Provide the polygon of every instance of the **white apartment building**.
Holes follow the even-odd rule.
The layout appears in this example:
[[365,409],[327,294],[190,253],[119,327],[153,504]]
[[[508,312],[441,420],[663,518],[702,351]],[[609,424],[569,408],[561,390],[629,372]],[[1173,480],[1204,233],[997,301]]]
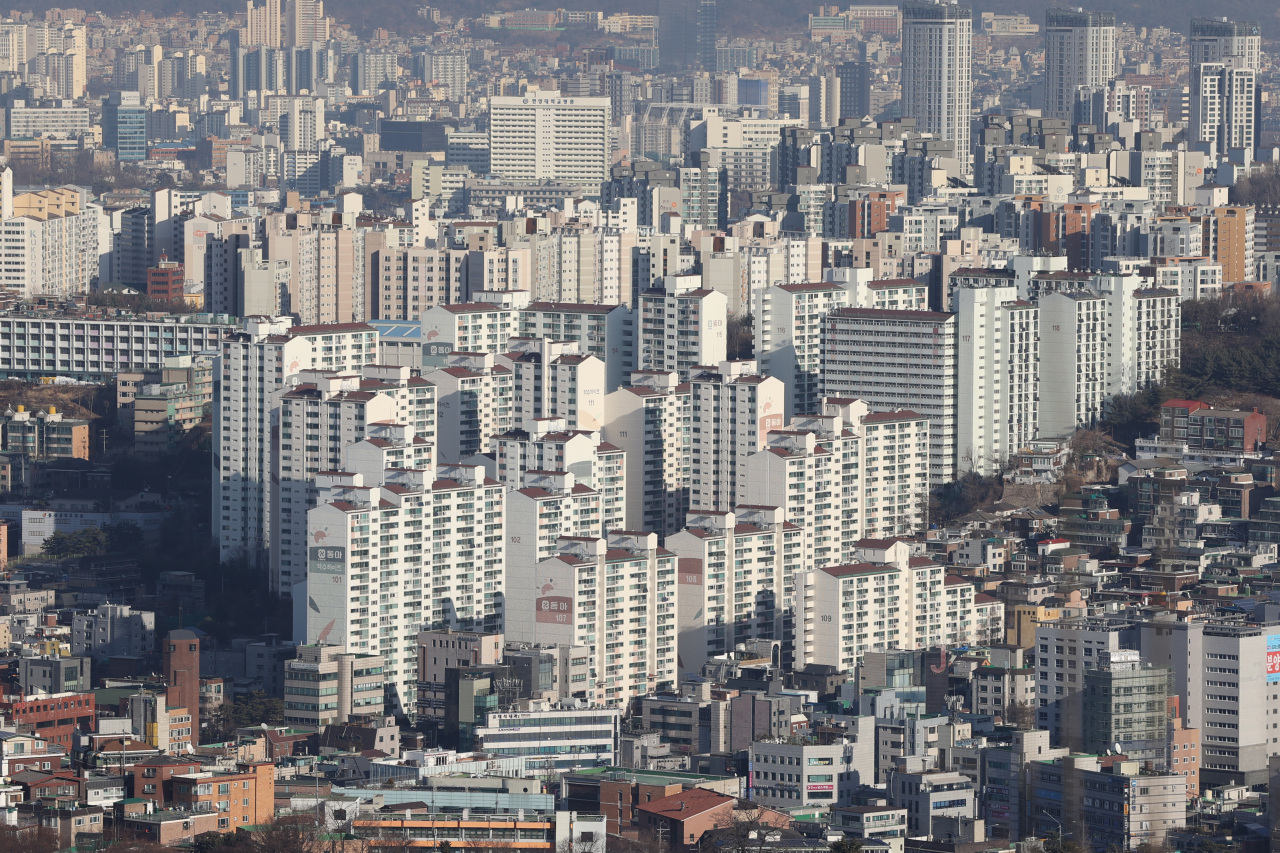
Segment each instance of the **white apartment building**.
[[691,390],[687,383],[681,384],[676,372],[636,371],[631,374],[632,385],[610,393],[606,399],[606,421],[602,436],[605,442],[624,451],[626,462],[626,530],[655,531],[664,536],[681,529],[687,509],[690,472],[689,454],[691,438]]
[[[862,480],[861,511],[864,537],[910,536],[922,530],[926,521],[929,489],[929,424],[927,419],[909,410],[864,413],[860,419],[862,430]],[[859,404],[839,401],[840,411],[848,413]],[[836,401],[828,400],[825,405],[830,409]]]
[[738,500],[740,473],[744,473],[746,458],[765,448],[768,433],[783,426],[784,390],[782,381],[777,378],[758,375],[755,360],[721,362],[718,366],[694,373],[690,382],[692,408],[690,447],[690,509],[694,511],[727,510]]
[[17,316],[0,316],[0,376],[29,380],[55,374],[90,382],[108,382],[119,372],[161,371],[168,357],[219,351],[223,336],[237,328],[230,317],[204,314],[163,316],[146,319],[93,318],[48,315],[44,317],[34,313]]
[[577,482],[573,474],[561,471],[525,471],[523,487],[510,492],[507,497],[507,558],[511,565],[530,566],[557,555],[558,542],[562,537],[581,538],[599,538],[619,527],[606,525],[602,519],[601,495],[597,491]]
[[678,276],[666,278],[667,290],[651,289],[640,293],[637,323],[639,327],[636,345],[636,363],[639,370],[674,371],[687,383],[697,366],[719,364],[727,358],[727,300],[723,293],[699,287],[685,289],[690,284],[701,284],[698,276]]
[[971,171],[970,132],[972,85],[972,7],[953,3],[928,3],[921,0],[911,0],[903,5],[902,30],[902,115],[916,117],[918,130],[955,143],[955,154],[966,174]]
[[377,475],[386,467],[433,470],[435,462],[435,386],[421,378],[411,376],[409,367],[366,366],[350,373],[306,370],[297,375],[295,385],[280,397],[278,446],[274,455],[272,473],[272,511],[278,535],[271,541],[271,587],[286,593],[307,576],[307,512],[316,505],[318,490],[316,480],[321,471],[352,470],[346,454],[358,443],[371,442],[369,450],[385,456],[387,464],[375,467]]
[[626,470],[625,453],[621,448],[602,442],[598,431],[569,430],[564,418],[547,418],[526,422],[507,433],[497,436],[493,476],[512,490],[524,487],[526,472],[573,473],[575,485],[597,490],[601,495],[601,516],[604,527],[599,535],[626,526]]
[[507,587],[510,606],[506,612],[506,635],[509,640],[583,646],[587,649],[590,671],[585,691],[591,702],[621,708],[634,697],[672,688],[678,683],[677,652],[678,596],[676,555],[659,547],[656,533],[613,533],[607,538],[561,539],[559,555],[534,565],[509,565]]
[[855,561],[811,569],[796,578],[797,609],[795,642],[797,667],[811,663],[834,666],[843,671],[853,671],[867,652],[901,648],[928,648],[940,644],[953,628],[951,612],[962,621],[973,621],[972,598],[968,610],[959,609],[960,597],[954,599],[958,608],[948,613],[945,568],[926,558],[911,557],[906,543],[872,540],[854,552]]
[[559,341],[538,337],[510,339],[505,352],[497,357],[497,363],[510,371],[513,383],[513,422],[517,424],[542,418],[564,418],[572,430],[599,430],[604,424],[604,401],[606,393],[606,371],[604,362],[595,356],[583,354],[579,341]]
[[222,561],[242,558],[257,566],[268,563],[274,525],[269,481],[274,469],[274,436],[279,426],[279,397],[303,370],[352,371],[377,361],[377,332],[364,324],[337,324],[329,326],[294,326],[289,318],[257,318],[246,319],[243,328],[227,335],[222,342],[213,405],[214,524]]
[[824,325],[822,384],[823,396],[862,400],[875,410],[909,409],[929,419],[930,435],[930,482],[948,482],[958,477],[956,443],[957,388],[960,383],[957,373],[957,325],[956,314],[923,310],[860,308],[839,308],[829,314]]
[[1102,414],[1108,391],[1109,346],[1108,341],[1106,300],[1093,290],[1048,293],[1040,297],[1039,381],[1046,390],[1053,389],[1040,400],[1038,429],[1039,437],[1053,437],[1065,435],[1079,428],[1090,428]]
[[446,461],[462,461],[474,455],[492,450],[496,436],[509,431],[513,425],[513,376],[511,370],[497,362],[496,356],[490,352],[466,352],[456,351],[446,355],[446,365],[427,372],[422,377],[436,386],[439,432],[439,458]]
[[1017,300],[1017,287],[1011,284],[994,286],[960,286],[953,292],[954,306],[957,317],[957,399],[956,440],[958,469],[988,475],[1001,471],[1006,461],[1037,434],[1039,385],[1037,376],[1038,358],[1039,309],[1033,304]]
[[424,312],[442,305],[461,302],[464,291],[463,272],[467,254],[466,250],[445,248],[386,246],[371,253],[369,265],[371,279],[367,297],[367,309],[371,318],[419,322]]
[[786,389],[785,417],[817,413],[822,394],[821,381],[823,365],[823,331],[826,318],[832,311],[849,306],[851,294],[847,286],[837,281],[775,285],[753,292],[754,338],[755,352],[762,374],[782,379]]
[[679,594],[679,656],[683,673],[699,672],[707,659],[731,653],[738,644],[754,639],[781,640],[791,629],[792,579],[804,566],[804,531],[786,520],[781,509],[770,507],[739,507],[734,511],[689,512],[686,528],[666,538],[665,547],[677,554]]
[[1077,89],[1084,86],[1093,87],[1105,86],[1115,75],[1117,50],[1115,39],[1115,13],[1060,9],[1049,9],[1046,14],[1045,43],[1045,68],[1046,76],[1044,117],[1074,121],[1074,109]]
[[532,184],[554,181],[599,185],[608,179],[609,153],[610,97],[563,96],[559,91],[542,91],[531,87],[522,96],[498,96],[490,99],[489,143],[491,173],[505,180]]
[[76,613],[73,617],[71,636],[72,655],[88,657],[98,660],[118,656],[146,657],[155,651],[155,614],[151,611],[135,611],[129,605],[104,603],[85,613]]
[[380,480],[370,485],[360,473],[323,474],[317,479],[320,492],[316,507],[308,512],[308,571],[304,642],[344,645],[350,653],[379,653],[386,659],[387,713],[409,713],[415,704],[417,677],[417,639],[419,630],[496,631],[502,625],[505,588],[505,487],[486,477],[482,466],[440,465],[434,471],[386,470]]
[[635,332],[632,322],[632,311],[624,305],[599,305],[557,302],[534,301],[519,311],[517,328],[513,335],[527,338],[540,337],[558,341],[573,341],[579,344],[583,354],[596,357],[605,363],[607,391],[611,392],[622,386],[635,365]]
[[0,256],[0,288],[22,298],[45,297],[66,298],[87,293],[99,276],[100,235],[106,217],[100,207],[88,202],[85,190],[69,187],[12,195],[12,170],[6,168],[0,178],[0,236],[6,250]]
[[1144,287],[1145,280],[1136,275],[1102,275],[1094,277],[1094,285],[1107,300],[1108,348],[1108,394],[1130,393],[1161,380],[1167,368],[1178,365],[1180,358],[1180,299],[1178,293],[1170,290]]
[[517,313],[514,309],[487,303],[462,303],[435,306],[424,311],[421,316],[421,341],[424,364],[444,364],[446,356],[451,352],[470,353],[501,353],[515,333]]
[[1254,98],[1261,53],[1261,33],[1257,23],[1232,22],[1224,18],[1199,17],[1192,20],[1189,44],[1191,120],[1188,131],[1192,141],[1217,143],[1218,154],[1225,154],[1228,147],[1253,147],[1260,116],[1254,115]]

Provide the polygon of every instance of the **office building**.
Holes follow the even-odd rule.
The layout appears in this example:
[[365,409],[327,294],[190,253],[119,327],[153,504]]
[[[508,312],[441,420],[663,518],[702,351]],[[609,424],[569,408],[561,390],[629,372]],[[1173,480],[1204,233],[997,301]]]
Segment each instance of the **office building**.
[[320,728],[329,725],[345,723],[357,716],[383,717],[384,699],[384,660],[378,653],[350,654],[343,647],[320,644],[305,644],[297,647],[297,657],[284,662],[284,720],[286,724]]
[[140,161],[147,159],[147,113],[137,92],[113,92],[102,104],[102,124],[103,146],[114,151],[118,162]]

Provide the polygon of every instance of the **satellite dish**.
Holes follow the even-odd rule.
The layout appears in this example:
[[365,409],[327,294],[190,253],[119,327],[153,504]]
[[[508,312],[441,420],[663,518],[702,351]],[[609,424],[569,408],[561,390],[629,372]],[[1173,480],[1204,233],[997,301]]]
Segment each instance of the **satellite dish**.
[[1113,748],[1116,755],[1120,755],[1123,751],[1120,743],[1116,742],[1118,743],[1113,744]]

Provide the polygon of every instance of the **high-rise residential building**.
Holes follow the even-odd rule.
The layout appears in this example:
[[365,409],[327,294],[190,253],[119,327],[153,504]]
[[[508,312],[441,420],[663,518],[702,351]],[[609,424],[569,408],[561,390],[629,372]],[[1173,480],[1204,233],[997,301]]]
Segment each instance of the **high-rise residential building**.
[[287,0],[286,11],[283,17],[284,28],[282,47],[308,47],[317,42],[328,42],[330,35],[329,21],[325,15],[323,0]]
[[598,491],[602,494],[601,514],[603,530],[624,529],[625,525],[626,488],[625,451],[600,440],[600,431],[570,430],[565,418],[543,418],[524,422],[518,427],[496,437],[496,478],[509,488],[516,489],[524,486],[527,473],[572,473],[575,477],[575,484]]
[[682,276],[667,279],[670,285],[667,289],[649,289],[639,295],[636,364],[637,369],[662,372],[675,370],[683,381],[688,381],[698,366],[717,365],[727,358],[727,299],[722,292],[701,287],[689,289],[688,285],[701,285],[700,276]]
[[461,51],[429,51],[414,56],[418,64],[416,68],[424,83],[429,85],[433,84],[447,88],[449,98],[454,101],[461,101],[465,98],[469,73],[469,62],[468,53]]
[[908,0],[902,9],[902,115],[915,117],[920,131],[936,134],[941,139],[953,142],[956,156],[966,174],[971,171],[970,140],[970,124],[972,113],[972,8],[964,3]]
[[689,452],[691,436],[691,392],[688,383],[681,384],[675,371],[637,371],[632,373],[630,386],[610,393],[606,399],[606,421],[602,436],[606,442],[623,450],[626,455],[626,530],[656,531],[664,536],[677,531],[683,526],[689,499]]
[[956,445],[957,396],[958,392],[956,314],[941,312],[851,307],[832,310],[825,323],[822,350],[822,392],[823,396],[863,400],[874,410],[908,409],[928,418],[930,433],[930,482],[947,482],[958,477]]
[[839,114],[837,118],[855,118],[860,119],[871,114],[870,94],[873,75],[871,63],[864,61],[846,61],[836,67],[836,77],[839,83]]
[[719,67],[717,60],[717,43],[719,28],[719,20],[717,0],[696,0],[696,32],[698,61],[703,70],[712,72],[726,70]]
[[439,427],[439,459],[454,462],[467,459],[475,454],[492,451],[495,437],[510,430],[514,424],[513,375],[509,368],[497,362],[494,354],[481,352],[455,352],[448,355],[445,366],[424,373],[424,378],[436,386]]
[[783,380],[786,390],[786,417],[817,413],[822,394],[822,338],[828,314],[850,304],[850,290],[843,284],[835,281],[775,285],[753,291],[753,303],[755,354],[762,373]]
[[556,555],[556,541],[561,537],[580,537],[599,538],[614,530],[621,530],[623,518],[616,504],[607,520],[604,516],[601,493],[583,483],[579,483],[573,474],[566,471],[529,470],[523,473],[523,487],[510,492],[507,497],[508,561],[513,565],[532,565]]
[[273,524],[269,483],[274,467],[274,436],[279,427],[279,397],[303,369],[349,371],[377,361],[377,331],[363,324],[320,326],[293,326],[290,318],[254,318],[245,321],[243,328],[229,333],[221,344],[220,374],[216,377],[213,407],[214,522],[221,560],[245,559],[252,565],[265,565],[271,548]]
[[[658,7],[658,24],[657,41],[660,66],[674,70],[690,68],[700,62],[702,54],[700,38],[701,32],[699,11],[703,0],[660,0]],[[713,33],[717,22],[713,19],[708,21]],[[714,53],[714,37],[710,49]],[[714,14],[715,2],[710,0]],[[714,63],[707,70],[714,70]]]
[[147,113],[138,92],[114,92],[102,102],[102,120],[103,146],[114,151],[118,161],[139,161],[147,159]]
[[665,546],[678,556],[678,584],[680,589],[679,652],[683,671],[696,672],[710,658],[731,653],[738,644],[754,639],[781,640],[791,624],[785,618],[794,601],[793,578],[804,567],[804,530],[786,520],[782,510],[774,507],[740,507],[733,511],[690,512],[685,529],[666,538]]
[[548,181],[572,182],[596,187],[608,179],[609,151],[610,101],[609,97],[567,96],[558,91],[544,91],[532,88],[521,96],[500,96],[491,99],[489,128],[491,173],[503,179],[523,183],[542,183]]
[[440,465],[433,471],[386,469],[379,478],[350,472],[330,472],[319,476],[317,506],[308,512],[309,556],[305,623],[299,627],[305,642],[342,645],[353,654],[380,654],[385,658],[386,712],[407,714],[416,704],[419,630],[497,631],[503,622],[505,555],[505,487],[487,477],[482,466]]
[[368,365],[350,372],[305,370],[296,375],[293,386],[279,397],[279,443],[273,451],[271,486],[272,511],[277,535],[271,541],[271,587],[286,593],[306,578],[307,548],[307,512],[315,506],[318,493],[316,479],[320,471],[363,470],[371,463],[380,474],[384,460],[387,467],[431,470],[434,466],[436,387],[422,378],[410,375],[410,368]]
[[246,20],[239,46],[248,48],[262,46],[273,48],[283,48],[284,30],[282,12],[282,0],[263,0],[259,4],[251,0],[246,0]]
[[6,167],[1,174],[0,229],[6,249],[0,257],[0,287],[26,298],[45,296],[64,299],[89,292],[99,277],[100,252],[107,250],[100,243],[100,235],[106,228],[105,215],[99,206],[89,203],[87,190],[75,187],[62,187],[14,195],[12,191],[12,170]]
[[1109,367],[1106,298],[1092,290],[1047,293],[1039,298],[1040,323],[1039,342],[1039,382],[1043,388],[1052,390],[1041,397],[1038,409],[1038,432],[1040,437],[1054,437],[1068,434],[1079,428],[1091,428],[1103,413],[1104,402],[1109,397],[1108,374]]
[[1037,434],[1039,386],[1038,373],[1039,307],[1018,299],[1016,285],[962,286],[954,291],[957,337],[957,388],[956,443],[958,470],[990,475],[1002,470],[1007,460]]
[[605,420],[604,403],[606,392],[605,364],[601,359],[581,353],[582,345],[576,341],[560,341],[540,337],[536,338],[511,338],[506,352],[497,357],[497,364],[506,367],[512,374],[512,423],[518,426],[540,418],[564,418],[570,430],[599,430]]
[[509,565],[506,590],[511,606],[507,609],[505,634],[509,640],[585,646],[589,660],[589,677],[584,689],[593,702],[619,707],[638,696],[674,688],[679,680],[677,647],[678,601],[677,555],[658,546],[658,534],[617,532],[605,538],[559,539],[559,554],[534,565]]
[[1077,91],[1081,86],[1098,87],[1106,85],[1116,73],[1115,16],[1113,12],[1096,12],[1072,9],[1049,9],[1046,13],[1045,44],[1045,117],[1072,120],[1074,111]]
[[747,457],[765,448],[768,432],[783,427],[784,391],[782,381],[777,378],[758,375],[756,361],[724,361],[718,366],[695,372],[690,381],[691,394],[690,485],[689,498],[691,511],[728,511],[740,497],[739,479],[744,477]]
[[1191,23],[1189,48],[1190,70],[1190,117],[1189,134],[1191,142],[1216,143],[1218,154],[1225,154],[1228,149],[1256,146],[1261,127],[1261,95],[1257,77],[1260,68],[1261,38],[1259,25],[1255,22],[1232,22],[1225,18],[1194,18]]

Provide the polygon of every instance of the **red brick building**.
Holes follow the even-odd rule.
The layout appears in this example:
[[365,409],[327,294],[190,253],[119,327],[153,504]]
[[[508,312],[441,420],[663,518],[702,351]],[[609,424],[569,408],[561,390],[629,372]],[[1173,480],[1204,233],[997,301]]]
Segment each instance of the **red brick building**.
[[169,301],[181,301],[184,297],[184,289],[185,271],[182,263],[168,261],[166,256],[162,255],[157,266],[147,269],[146,290],[146,296]]
[[72,736],[78,728],[85,732],[94,732],[96,724],[95,699],[92,693],[63,693],[44,696],[27,698],[20,695],[6,696],[0,699],[0,713],[11,717],[16,725],[30,725],[37,736],[69,753],[72,747]]

